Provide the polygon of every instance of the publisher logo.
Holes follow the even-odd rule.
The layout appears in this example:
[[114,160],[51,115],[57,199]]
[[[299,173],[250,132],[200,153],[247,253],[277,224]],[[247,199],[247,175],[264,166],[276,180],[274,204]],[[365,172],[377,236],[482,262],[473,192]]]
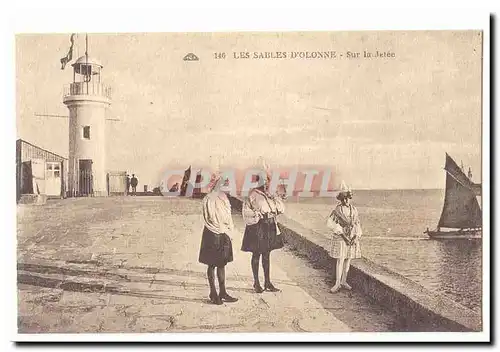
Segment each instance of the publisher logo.
[[186,61],[199,61],[199,59],[196,55],[192,53],[188,53],[188,54],[184,56],[183,60]]

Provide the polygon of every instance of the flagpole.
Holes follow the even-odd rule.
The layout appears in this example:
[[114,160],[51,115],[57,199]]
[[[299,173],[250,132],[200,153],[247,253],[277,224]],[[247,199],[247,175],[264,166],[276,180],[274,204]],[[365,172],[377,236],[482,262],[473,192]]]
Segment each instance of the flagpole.
[[87,77],[89,74],[88,69],[88,33],[86,33],[85,44],[85,48],[86,66],[86,81],[87,95],[88,93],[88,87],[89,77]]

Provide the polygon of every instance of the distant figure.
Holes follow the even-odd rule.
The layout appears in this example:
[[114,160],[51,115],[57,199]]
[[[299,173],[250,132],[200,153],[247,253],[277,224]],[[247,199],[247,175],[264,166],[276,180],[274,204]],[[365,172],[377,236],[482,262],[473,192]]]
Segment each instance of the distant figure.
[[175,183],[170,189],[169,192],[178,192],[179,190],[179,183]]
[[135,197],[136,193],[136,189],[138,184],[138,180],[135,176],[135,174],[132,174],[131,184],[132,188],[132,193]]
[[339,200],[339,203],[329,216],[327,221],[327,225],[332,231],[331,246],[330,255],[337,260],[336,267],[336,280],[335,285],[329,290],[333,293],[337,292],[341,286],[350,291],[351,287],[347,282],[347,277],[351,262],[351,259],[361,258],[360,240],[362,233],[358,212],[355,206],[350,203],[350,199],[352,199],[352,192],[342,183],[340,191],[336,198]]
[[130,194],[130,190],[131,182],[130,175],[127,175],[126,180],[126,194],[128,195]]
[[153,190],[153,195],[157,195],[161,196],[163,195],[161,189],[161,187],[155,187]]
[[472,179],[472,172],[470,167],[469,166],[468,175],[469,179]]

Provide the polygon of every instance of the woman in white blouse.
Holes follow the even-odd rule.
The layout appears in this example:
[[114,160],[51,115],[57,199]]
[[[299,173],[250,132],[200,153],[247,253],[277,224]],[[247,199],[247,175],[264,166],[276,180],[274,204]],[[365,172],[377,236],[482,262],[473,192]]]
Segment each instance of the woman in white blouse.
[[[226,291],[225,280],[225,268],[226,264],[233,261],[233,254],[232,243],[229,234],[234,230],[234,226],[231,214],[231,206],[227,194],[220,190],[225,180],[217,176],[212,183],[211,191],[205,196],[202,203],[203,209],[204,227],[199,255],[199,262],[207,265],[207,275],[210,288],[210,292],[209,297],[212,303],[220,305],[224,302],[235,302],[239,299],[230,296]],[[219,286],[219,294],[216,289],[214,272],[216,267]]]
[[[276,221],[276,215],[284,213],[284,205],[282,200],[276,195],[270,195],[267,191],[266,183],[263,185],[252,190],[243,205],[243,216],[246,226],[242,243],[242,251],[248,252],[252,253],[251,263],[254,280],[254,288],[257,293],[261,293],[265,290],[272,292],[281,291],[273,285],[270,278],[270,251],[281,248],[285,245]],[[265,278],[264,289],[261,287],[259,277],[259,267],[260,257],[262,257],[262,264]]]
[[336,283],[331,289],[332,294],[336,292],[342,287],[349,290],[352,288],[347,282],[347,277],[352,259],[361,258],[360,240],[362,233],[358,212],[355,206],[351,204],[352,192],[343,185],[337,197],[339,203],[329,216],[327,221],[327,225],[332,231],[332,235],[330,255],[337,259],[336,268]]

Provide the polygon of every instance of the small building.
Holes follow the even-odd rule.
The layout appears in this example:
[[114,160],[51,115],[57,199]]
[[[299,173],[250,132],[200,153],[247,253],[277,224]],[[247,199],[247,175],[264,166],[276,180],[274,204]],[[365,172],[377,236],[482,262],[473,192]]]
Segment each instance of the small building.
[[19,138],[16,142],[16,201],[19,201],[22,195],[44,195],[48,198],[61,198],[65,196],[66,192],[67,169],[68,159],[64,157],[39,147]]
[[[47,198],[60,198],[84,196],[94,196],[94,192],[71,193],[68,188],[68,169],[69,159],[37,146],[19,138],[16,142],[16,200],[18,203],[22,195],[37,196],[35,195],[43,196]],[[110,171],[106,173],[106,195],[126,195],[127,173],[124,171]]]

